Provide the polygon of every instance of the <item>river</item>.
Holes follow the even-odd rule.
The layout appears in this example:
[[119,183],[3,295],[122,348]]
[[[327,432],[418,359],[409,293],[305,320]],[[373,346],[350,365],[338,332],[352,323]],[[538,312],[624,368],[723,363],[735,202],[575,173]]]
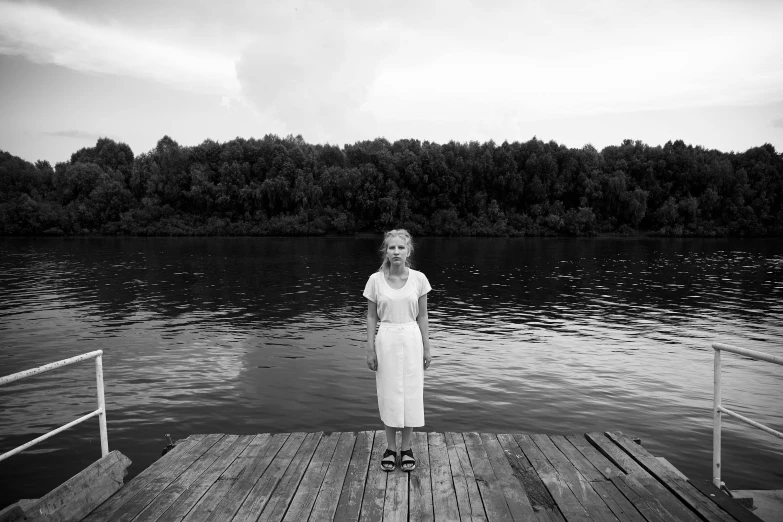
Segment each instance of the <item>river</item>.
[[[175,440],[196,433],[379,430],[374,378],[364,361],[366,303],[361,294],[368,276],[379,266],[379,237],[335,238],[0,238],[0,376],[98,349],[103,350],[109,444],[132,459],[128,480],[155,461],[170,436]],[[640,437],[647,450],[666,458],[692,479],[708,479],[711,473],[713,352],[710,345],[717,341],[783,356],[783,243],[778,239],[705,239],[421,238],[413,259],[434,287],[428,299],[433,363],[425,378],[426,430],[567,434],[614,430]],[[91,361],[0,387],[0,453],[96,409],[94,366]],[[0,464],[0,508],[19,498],[37,498],[100,457],[97,420],[90,420]],[[783,489],[783,453],[779,439],[726,418],[723,433],[723,477],[730,489]],[[723,385],[726,406],[778,430],[783,429],[783,367],[724,354]]]

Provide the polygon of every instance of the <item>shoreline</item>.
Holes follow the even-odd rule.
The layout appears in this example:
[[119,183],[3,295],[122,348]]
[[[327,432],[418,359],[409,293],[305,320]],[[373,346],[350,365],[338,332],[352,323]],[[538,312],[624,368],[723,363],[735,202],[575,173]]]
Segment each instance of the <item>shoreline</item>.
[[[364,231],[347,234],[329,232],[309,234],[247,233],[243,234],[235,233],[214,233],[199,231],[173,233],[133,234],[108,234],[85,231],[78,234],[53,233],[31,234],[0,234],[0,238],[172,238],[176,237],[205,238],[225,238],[229,237],[242,238],[258,238],[262,237],[275,238],[343,238],[348,239],[377,238],[385,232]],[[710,234],[668,234],[657,231],[643,231],[633,233],[613,232],[599,233],[587,235],[537,234],[517,233],[492,235],[486,234],[458,234],[442,235],[421,233],[413,236],[417,238],[448,238],[461,239],[476,238],[497,239],[538,238],[561,239],[762,239],[778,239],[782,235]]]

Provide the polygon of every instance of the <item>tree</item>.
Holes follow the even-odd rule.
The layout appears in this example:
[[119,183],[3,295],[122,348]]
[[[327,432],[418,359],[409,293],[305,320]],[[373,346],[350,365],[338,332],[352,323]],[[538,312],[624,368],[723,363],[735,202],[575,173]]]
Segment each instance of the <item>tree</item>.
[[318,234],[331,230],[346,233],[404,226],[417,233],[484,235],[628,233],[632,228],[645,232],[679,235],[742,235],[783,234],[783,157],[769,143],[737,154],[690,146],[679,140],[652,147],[631,139],[599,151],[590,145],[575,149],[533,138],[525,142],[449,142],[443,145],[415,140],[367,140],[344,146],[309,144],[300,136],[279,137],[269,134],[260,139],[237,138],[222,144],[209,139],[194,147],[181,146],[167,135],[160,139],[154,149],[134,157],[129,147],[105,137],[54,166],[43,160],[33,164],[0,151],[0,232],[7,234],[81,233],[180,234]]
[[70,163],[94,163],[100,167],[103,171],[113,170],[120,173],[123,177],[123,181],[127,182],[131,174],[134,160],[134,155],[130,147],[124,143],[118,143],[109,138],[99,138],[95,147],[89,148],[83,148],[79,150],[71,156]]

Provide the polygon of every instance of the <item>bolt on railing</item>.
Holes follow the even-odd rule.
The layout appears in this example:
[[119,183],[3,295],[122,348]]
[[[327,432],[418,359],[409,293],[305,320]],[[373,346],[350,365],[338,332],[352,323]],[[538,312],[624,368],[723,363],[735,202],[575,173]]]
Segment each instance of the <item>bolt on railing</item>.
[[783,365],[783,357],[776,356],[756,351],[713,342],[712,346],[714,350],[714,391],[713,414],[713,484],[719,488],[723,485],[721,478],[721,444],[722,412],[726,414],[779,438],[783,439],[783,433],[775,430],[741,415],[722,406],[721,401],[721,351],[726,351],[768,362]]
[[0,378],[0,385],[6,384],[49,371],[94,358],[95,362],[97,389],[98,409],[24,444],[5,453],[0,456],[0,462],[75,425],[98,415],[102,457],[109,454],[103,376],[102,358],[103,350],[98,350],[77,356],[6,376]]

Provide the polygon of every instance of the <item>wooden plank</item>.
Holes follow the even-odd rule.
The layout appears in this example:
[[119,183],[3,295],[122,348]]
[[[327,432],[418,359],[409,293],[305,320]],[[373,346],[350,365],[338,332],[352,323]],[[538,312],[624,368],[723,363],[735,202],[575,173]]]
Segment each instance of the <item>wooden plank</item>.
[[[153,503],[166,502],[170,505],[182,491],[216,460],[223,451],[236,441],[236,436],[216,434],[219,440],[200,456],[195,459],[193,454],[180,454],[181,458],[172,463],[171,472],[161,473],[158,478],[151,481],[136,495],[127,502],[112,515],[109,520],[121,522],[127,522],[133,519]],[[209,436],[204,441],[208,442]]]
[[340,435],[339,433],[333,433],[321,438],[316,450],[292,499],[283,519],[285,521],[301,522],[308,519],[319,492],[328,468],[334,455]]
[[[458,508],[462,521],[470,521],[479,520],[479,516],[483,517],[482,520],[486,520],[478,488],[472,473],[467,456],[467,450],[465,450],[465,460],[468,464],[463,467],[455,448],[454,444],[457,437],[464,449],[464,441],[460,433],[446,432],[445,439],[447,451]],[[472,504],[476,509],[476,513],[472,513]],[[471,493],[473,493],[473,501],[471,502]],[[466,479],[469,473],[470,480]]]
[[506,502],[500,483],[490,463],[489,458],[478,433],[468,432],[463,435],[475,478],[481,495],[488,521],[512,521],[513,517]]
[[444,434],[431,432],[427,434],[433,496],[434,521],[451,521],[460,520],[460,516],[452,477]]
[[61,521],[80,520],[102,503],[122,486],[126,470],[131,461],[119,451],[115,450],[102,457],[36,501],[27,506],[24,510],[25,515],[33,520],[39,517],[48,521]]
[[[186,483],[174,483],[167,488],[168,494],[167,502],[162,502],[163,495],[156,498],[154,502],[141,512],[136,520],[170,522],[177,522],[183,519],[203,495],[246,447],[247,447],[255,436],[249,435],[241,436],[229,435],[225,439],[233,437],[235,441],[222,452],[217,457],[207,469],[200,473],[192,473],[193,479]],[[195,466],[189,469],[183,476],[190,472]],[[169,498],[174,501],[168,503]]]
[[644,522],[645,518],[614,484],[607,480],[604,473],[609,475],[622,473],[584,439],[576,439],[577,443],[593,451],[595,456],[600,457],[607,465],[603,473],[572,443],[570,438],[563,436],[550,436],[551,440],[555,445],[568,459],[581,474],[590,481],[592,487],[618,519],[634,522]]
[[323,432],[308,434],[282,477],[278,486],[275,490],[258,518],[258,522],[281,521],[290,503],[293,498],[309,464],[322,438]]
[[[638,494],[645,498],[649,509],[655,512],[662,510],[669,514],[677,520],[684,520],[695,522],[700,519],[665,487],[655,479],[632,458],[612,441],[602,433],[589,433],[584,436],[599,452],[610,460],[616,465],[628,473],[628,475],[619,475],[620,478],[624,478],[624,482],[636,488]],[[616,477],[610,477],[617,487],[621,489],[620,484],[613,479]]]
[[[82,522],[100,522],[111,519],[115,512],[121,508],[134,497],[143,491],[153,480],[169,478],[169,482],[177,477],[187,466],[188,457],[194,461],[215,444],[223,436],[218,434],[208,435],[190,435],[185,441],[179,443],[169,452],[160,458],[133,479],[86,517]],[[136,508],[136,512],[140,511],[154,496],[153,494],[142,506]]]
[[291,463],[306,437],[305,433],[293,433],[288,437],[280,450],[260,477],[252,487],[234,516],[233,522],[255,522],[266,506],[272,494],[278,485],[284,473]]
[[[387,475],[386,495],[383,510],[383,521],[407,522],[408,518],[408,504],[409,476],[411,472],[404,472],[398,468],[397,470]],[[419,459],[417,457],[417,468]]]
[[[596,492],[619,519],[639,522],[643,522],[646,520],[642,513],[623,494],[615,485],[608,481],[606,477],[625,475],[621,471],[583,438],[573,435],[568,437],[560,436],[550,436],[552,441],[577,469],[584,476],[588,479]],[[585,453],[591,456],[592,460],[588,459]],[[580,446],[585,451],[581,451],[576,445]]]
[[717,504],[720,508],[728,513],[740,522],[763,522],[760,518],[744,507],[731,497],[730,497],[723,491],[719,489],[709,480],[704,480],[691,483],[708,498]]
[[665,521],[701,522],[694,510],[707,522],[735,522],[735,517],[711,497],[620,432],[579,436],[542,436],[415,433],[412,441],[418,468],[408,475],[398,470],[391,475],[381,472],[378,463],[386,444],[384,432],[365,432],[363,449],[359,444],[362,434],[334,434],[303,449],[305,438],[317,436],[302,434],[298,443],[289,441],[288,434],[251,436],[243,450],[238,437],[218,434],[191,436],[132,480],[85,519],[89,522],[104,520],[229,520],[236,513],[239,520],[273,519],[300,520],[389,520],[404,516],[409,508],[411,520],[503,519],[564,522],[561,509],[569,520],[586,520],[592,514],[596,520]]
[[644,489],[652,493],[656,499],[663,499],[667,502],[660,501],[674,517],[693,522],[701,520],[696,513],[692,510],[659,481],[653,476],[648,475],[643,477],[635,477],[626,476],[626,479],[636,480]]
[[354,432],[344,432],[339,434],[339,438],[336,449],[330,463],[309,518],[312,522],[329,521],[334,519],[341,493],[346,477],[357,437]]
[[668,468],[670,472],[675,474],[685,481],[689,480],[687,476],[686,476],[664,457],[656,456],[656,458],[660,463]]
[[609,507],[595,491],[589,482],[554,444],[547,435],[530,435],[533,441],[555,468],[558,474],[563,478],[592,519],[607,522],[616,522],[616,518]]
[[30,512],[32,508],[39,499],[21,499],[11,505],[7,506],[0,511],[0,522],[27,522],[41,520],[32,515],[28,518],[25,512]]
[[588,441],[592,443],[597,449],[617,466],[628,475],[647,476],[648,474],[637,462],[604,435],[603,433],[592,432],[585,435]]
[[458,507],[462,520],[483,521],[487,520],[483,504],[464,441],[463,434],[451,432],[445,434],[447,451],[455,490]]
[[378,522],[382,520],[386,489],[386,485],[388,473],[380,470],[380,461],[384,452],[388,447],[384,431],[375,431],[373,447],[368,469],[362,502],[359,521]]
[[354,521],[358,520],[363,500],[364,491],[368,474],[368,468],[371,464],[370,459],[375,436],[375,432],[369,431],[362,431],[357,434],[356,441],[345,478],[335,514],[334,520],[347,521]]
[[529,436],[525,434],[515,434],[514,437],[519,446],[534,468],[565,518],[570,522],[585,522],[593,520],[577,498],[564,479],[562,478]]
[[732,517],[711,501],[690,483],[671,471],[640,445],[635,443],[621,432],[607,432],[606,435],[632,457],[653,476],[661,482],[681,500],[690,506],[690,508],[698,512],[699,516],[710,522],[736,522]]
[[682,519],[669,512],[663,505],[659,499],[657,499],[638,482],[637,478],[632,476],[621,475],[612,477],[610,480],[649,522],[683,521]]
[[222,501],[238,480],[252,464],[259,454],[262,454],[270,438],[269,434],[255,435],[239,455],[209,488],[185,517],[185,522],[200,521],[205,521],[218,509]]
[[232,519],[257,483],[288,439],[291,434],[285,433],[272,435],[256,457],[246,465],[245,470],[233,484],[231,488],[219,502],[207,519],[207,522],[224,522]]
[[496,477],[500,483],[501,490],[505,498],[510,512],[514,521],[534,522],[538,520],[526,493],[517,480],[496,435],[481,433],[480,437]]
[[411,445],[417,460],[416,469],[410,473],[409,482],[409,522],[432,522],[434,518],[432,495],[430,459],[426,432],[413,432],[411,440]]
[[603,480],[590,482],[592,487],[619,520],[625,522],[647,522],[645,518],[612,482],[605,479],[601,479]]
[[0,522],[23,522],[25,518],[25,512],[18,501],[14,504],[7,506],[0,511]]
[[610,460],[594,446],[582,435],[570,435],[565,438],[607,479],[619,475],[625,475],[625,472],[618,467],[615,463]]
[[588,460],[584,456],[580,451],[575,448],[571,442],[567,440],[565,436],[553,435],[548,438],[577,470],[584,477],[591,482],[604,480],[604,475]]
[[643,477],[639,477],[631,475],[627,475],[624,477],[614,477],[611,481],[616,483],[620,481],[614,479],[622,479],[621,481],[628,485],[650,505],[656,507],[656,511],[662,508],[667,512],[671,514],[671,519],[686,522],[700,522],[701,519],[667,489],[654,477],[647,475]]
[[534,468],[521,449],[512,435],[508,434],[498,434],[497,437],[515,477],[525,492],[538,519],[543,522],[561,522],[565,521],[554,500]]

